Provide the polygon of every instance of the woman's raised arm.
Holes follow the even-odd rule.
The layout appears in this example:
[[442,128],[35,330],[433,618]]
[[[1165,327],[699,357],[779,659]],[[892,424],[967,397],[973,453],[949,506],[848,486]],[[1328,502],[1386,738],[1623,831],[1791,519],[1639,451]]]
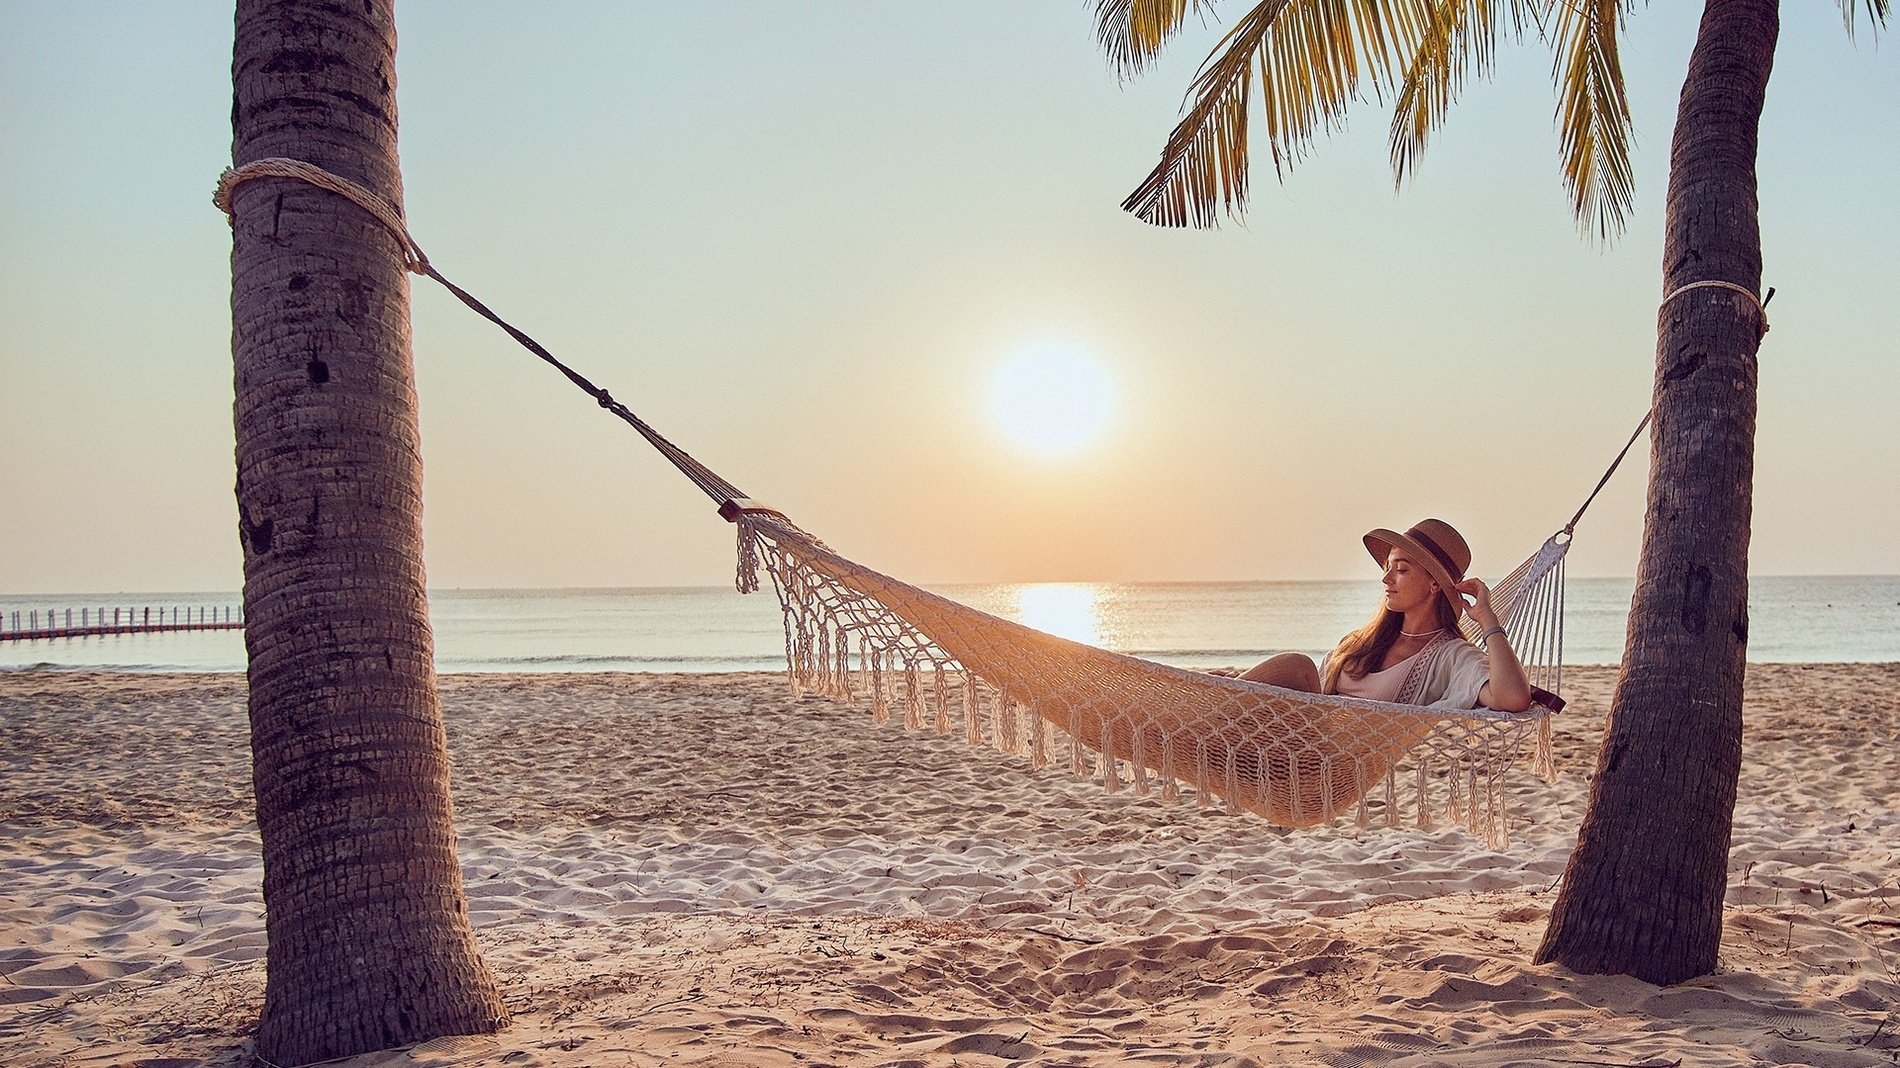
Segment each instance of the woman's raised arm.
[[1472,602],[1468,608],[1473,620],[1484,630],[1482,635],[1489,669],[1489,680],[1480,691],[1479,700],[1486,707],[1501,711],[1518,712],[1528,710],[1532,704],[1531,688],[1522,666],[1491,604],[1489,587],[1480,579],[1470,578],[1456,584],[1455,588],[1459,593],[1470,597]]

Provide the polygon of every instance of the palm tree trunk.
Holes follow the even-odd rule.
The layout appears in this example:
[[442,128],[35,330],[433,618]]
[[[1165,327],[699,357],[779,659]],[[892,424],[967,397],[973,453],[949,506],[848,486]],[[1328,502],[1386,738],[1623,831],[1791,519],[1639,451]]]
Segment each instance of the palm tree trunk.
[[[475,945],[456,854],[446,744],[436,689],[422,559],[420,446],[409,337],[408,284],[397,245],[367,213],[334,194],[291,181],[255,178],[235,190],[232,309],[238,506],[243,550],[254,779],[267,911],[268,981],[256,1052],[271,1063],[297,1065],[416,1042],[440,1035],[495,1031],[506,1012]],[[234,162],[280,155],[307,160],[401,203],[396,140],[394,21],[388,0],[344,5],[306,0],[239,0],[234,51]]]
[[[1747,632],[1747,572],[1759,342],[1765,326],[1752,297],[1705,286],[1668,299],[1660,312],[1650,478],[1644,537],[1623,667],[1578,841],[1536,958],[1588,973],[1625,974],[1665,985],[1710,973],[1716,965],[1721,935],[1732,817],[1741,757],[1741,707]],[[1778,34],[1777,0],[1708,0],[1690,61],[1673,136],[1663,268],[1664,294],[1696,281],[1720,279],[1759,293],[1761,270],[1755,167],[1760,116]]]

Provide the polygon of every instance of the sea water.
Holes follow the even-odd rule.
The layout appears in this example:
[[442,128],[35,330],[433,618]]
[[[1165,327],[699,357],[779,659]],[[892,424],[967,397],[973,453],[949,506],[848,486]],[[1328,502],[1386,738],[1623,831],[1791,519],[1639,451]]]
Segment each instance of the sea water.
[[[437,590],[429,595],[440,672],[526,672],[607,671],[718,672],[782,669],[785,644],[778,603],[769,588],[743,597],[729,588]],[[1377,581],[1295,582],[951,585],[936,591],[986,611],[1091,644],[1180,666],[1246,665],[1287,648],[1317,654],[1369,618],[1378,596]],[[1758,577],[1751,579],[1749,659],[1756,662],[1900,662],[1900,576]],[[245,660],[241,631],[210,631],[0,642],[0,670],[29,668],[137,671],[242,671]],[[1633,585],[1629,579],[1571,577],[1567,585],[1563,660],[1574,665],[1620,661]],[[236,593],[0,596],[0,619],[47,613],[150,606],[213,611],[238,604]]]

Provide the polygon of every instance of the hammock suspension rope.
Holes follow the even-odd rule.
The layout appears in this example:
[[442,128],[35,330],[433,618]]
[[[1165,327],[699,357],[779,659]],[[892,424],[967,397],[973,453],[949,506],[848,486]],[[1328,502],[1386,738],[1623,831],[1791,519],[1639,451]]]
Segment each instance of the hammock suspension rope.
[[[793,686],[853,701],[864,695],[880,724],[901,708],[907,727],[951,734],[960,715],[968,742],[1022,755],[1041,768],[1066,736],[1071,771],[1097,776],[1112,793],[1125,785],[1172,800],[1187,783],[1203,806],[1218,798],[1231,811],[1249,810],[1285,826],[1311,826],[1356,810],[1358,823],[1397,825],[1401,807],[1413,808],[1420,827],[1443,815],[1502,845],[1508,833],[1502,775],[1530,745],[1537,774],[1552,778],[1549,716],[1561,703],[1563,560],[1576,525],[1649,421],[1648,413],[1571,520],[1493,588],[1493,604],[1544,703],[1525,713],[1429,708],[1304,693],[1144,661],[1062,639],[983,613],[850,562],[686,453],[596,385],[439,272],[407,230],[400,209],[360,185],[303,161],[268,157],[223,171],[213,200],[235,228],[234,190],[245,181],[273,178],[301,181],[343,196],[380,222],[396,238],[406,270],[432,278],[634,429],[713,501],[738,531],[738,589],[756,590],[760,568],[771,576],[783,612],[788,670]],[[1663,301],[1700,286],[1748,289],[1712,279],[1683,286]],[[1476,625],[1464,618],[1465,637],[1482,643]],[[1412,795],[1409,807],[1400,801],[1402,783]]]

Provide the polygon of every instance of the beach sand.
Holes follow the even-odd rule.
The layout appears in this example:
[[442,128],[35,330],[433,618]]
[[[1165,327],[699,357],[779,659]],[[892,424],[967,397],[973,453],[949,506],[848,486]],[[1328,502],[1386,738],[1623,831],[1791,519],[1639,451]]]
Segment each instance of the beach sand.
[[[1519,774],[1511,846],[1497,852],[1459,829],[1279,831],[1251,817],[1131,796],[927,733],[911,734],[819,697],[792,697],[780,675],[485,675],[442,678],[463,861],[477,934],[515,1020],[505,1033],[351,1058],[340,1065],[1530,1065],[1890,1065],[1900,1062],[1900,707],[1900,664],[1752,667],[1720,973],[1672,988],[1530,964],[1584,805],[1614,675],[1607,667],[1567,672],[1570,707],[1557,721],[1558,784]],[[19,672],[0,679],[0,1063],[11,1065],[244,1065],[262,995],[265,948],[241,677]]]

